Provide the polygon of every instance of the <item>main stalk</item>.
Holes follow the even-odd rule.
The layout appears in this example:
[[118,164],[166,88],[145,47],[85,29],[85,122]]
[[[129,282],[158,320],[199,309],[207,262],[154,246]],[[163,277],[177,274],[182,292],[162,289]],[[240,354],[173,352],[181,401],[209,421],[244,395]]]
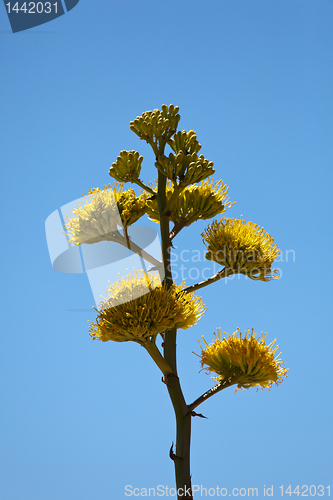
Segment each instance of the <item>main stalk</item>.
[[[177,492],[177,498],[180,500],[189,500],[193,499],[191,488],[190,459],[191,419],[191,412],[185,401],[177,373],[176,348],[176,341],[177,329],[174,328],[165,332],[164,343],[164,358],[174,372],[170,376],[164,377],[175,413],[176,421],[176,444],[175,453],[172,446],[170,450],[170,458],[174,461]],[[164,266],[164,281],[167,286],[171,286],[173,282],[172,278],[170,252],[171,254],[171,245],[169,235],[169,216],[163,213],[167,203],[166,194],[166,184],[167,180],[165,175],[159,171],[158,174],[158,204],[160,223],[162,255]],[[161,142],[158,149],[159,156],[164,154],[165,143]]]

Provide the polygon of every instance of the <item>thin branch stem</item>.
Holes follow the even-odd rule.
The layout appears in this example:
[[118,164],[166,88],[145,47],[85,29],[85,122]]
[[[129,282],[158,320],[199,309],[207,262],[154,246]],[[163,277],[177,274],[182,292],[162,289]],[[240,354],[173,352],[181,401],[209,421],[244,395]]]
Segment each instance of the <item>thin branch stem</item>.
[[139,255],[144,259],[152,264],[158,269],[162,268],[164,264],[160,261],[156,259],[140,247],[131,240],[129,242],[129,249],[135,253]]
[[181,291],[184,292],[192,292],[199,289],[209,285],[221,279],[226,277],[232,273],[233,275],[234,271],[226,268],[223,268],[222,270],[217,273],[213,276],[205,280],[194,285],[188,287]]
[[149,262],[155,266],[159,270],[163,266],[162,262],[156,259],[140,247],[131,240],[130,239],[127,233],[127,228],[124,228],[124,232],[125,236],[122,236],[119,232],[114,236],[110,234],[106,235],[107,237],[106,241],[116,242],[127,248],[129,248],[132,252],[137,254],[145,260]]
[[171,242],[176,235],[185,227],[185,223],[175,223],[173,228],[169,235],[170,241]]
[[191,412],[200,405],[200,404],[208,399],[215,394],[234,384],[235,382],[232,383],[232,384],[227,381],[222,383],[221,383],[210,389],[194,401],[192,404],[188,405],[189,411],[190,412]]
[[123,227],[125,228],[123,229],[126,241],[126,245],[129,249],[130,247],[130,240],[128,235],[128,231],[127,227]]
[[157,142],[152,140],[153,141],[148,141],[153,150],[157,162],[159,155],[163,155],[164,153],[165,142],[163,147],[163,151],[164,152],[160,153],[161,148],[158,147]]
[[170,366],[166,361],[159,350],[154,340],[145,339],[142,343],[143,346],[147,351],[156,364],[160,369],[164,376],[168,377],[170,375],[174,375],[174,373]]
[[140,179],[136,179],[135,181],[132,181],[136,184],[152,195],[156,195],[156,192],[152,189],[143,183]]

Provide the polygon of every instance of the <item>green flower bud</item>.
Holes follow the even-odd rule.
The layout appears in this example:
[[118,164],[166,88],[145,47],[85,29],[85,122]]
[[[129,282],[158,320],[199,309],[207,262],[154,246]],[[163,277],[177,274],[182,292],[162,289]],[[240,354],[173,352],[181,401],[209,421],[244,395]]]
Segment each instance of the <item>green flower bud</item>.
[[121,151],[119,156],[117,158],[116,162],[112,163],[112,167],[110,167],[109,171],[109,175],[115,179],[120,182],[129,182],[134,181],[138,179],[140,174],[143,157],[138,155],[140,154],[135,151]]
[[197,139],[195,131],[191,130],[188,132],[184,131],[180,131],[175,134],[173,138],[168,141],[168,143],[173,151],[176,153],[182,151],[187,154],[191,154],[196,153],[202,148]]
[[198,156],[196,153],[188,154],[181,150],[175,155],[171,152],[168,157],[164,156],[159,156],[155,164],[156,168],[162,172],[166,177],[179,187],[183,188],[191,184],[197,183],[214,174],[213,162],[211,162],[202,155]]
[[171,104],[170,106],[162,105],[162,110],[155,109],[154,111],[150,111],[144,112],[141,116],[130,122],[130,128],[134,133],[138,135],[140,139],[145,140],[151,144],[156,144],[157,141],[162,138],[168,141],[176,131],[180,117],[178,113],[180,107],[176,107]]

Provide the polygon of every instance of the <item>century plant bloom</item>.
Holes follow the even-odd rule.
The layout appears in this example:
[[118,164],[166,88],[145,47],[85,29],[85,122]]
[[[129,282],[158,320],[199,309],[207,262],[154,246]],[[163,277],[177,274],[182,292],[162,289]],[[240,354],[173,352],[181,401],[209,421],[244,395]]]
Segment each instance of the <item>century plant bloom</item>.
[[122,277],[107,290],[107,297],[99,306],[97,321],[90,325],[90,334],[93,339],[98,339],[104,342],[110,340],[119,342],[126,341],[134,341],[139,342],[147,338],[155,338],[158,334],[174,327],[186,329],[197,323],[206,309],[200,298],[193,294],[182,291],[183,285],[174,284],[169,287],[161,284],[159,276],[154,273],[134,270],[133,276],[129,272],[126,278]]
[[221,329],[218,327],[218,335],[214,334],[216,338],[214,342],[208,345],[202,336],[206,348],[202,349],[201,358],[201,362],[202,368],[207,368],[208,372],[213,372],[217,374],[215,378],[218,383],[228,383],[231,385],[237,384],[238,389],[242,388],[246,389],[257,386],[270,389],[273,384],[279,385],[287,375],[288,369],[283,367],[284,361],[278,357],[281,353],[276,356],[276,352],[280,345],[275,346],[276,340],[267,345],[265,340],[267,335],[262,333],[259,338],[253,329],[251,334],[249,328],[245,331],[244,338],[239,328],[231,335],[227,334],[228,338],[222,338]]
[[279,273],[276,269],[272,271],[271,266],[274,260],[280,253],[279,247],[275,244],[273,245],[274,240],[263,228],[252,222],[246,222],[242,219],[223,218],[219,221],[215,220],[202,234],[203,240],[208,250],[205,256],[207,260],[212,260],[230,270],[236,273],[244,274],[255,280],[267,281],[279,278]]
[[[216,182],[212,179],[207,179],[199,184],[195,184],[187,187],[179,194],[172,205],[172,197],[174,190],[171,183],[168,182],[166,191],[167,201],[166,212],[170,204],[170,219],[175,225],[188,226],[192,223],[200,219],[207,219],[223,213],[235,203],[230,202],[227,195],[229,188],[222,180]],[[147,213],[150,219],[159,222],[159,215],[157,201],[156,199],[147,199]]]
[[146,204],[147,194],[143,193],[137,197],[134,190],[131,188],[123,192],[123,184],[114,183],[104,187],[104,189],[95,188],[89,191],[88,197],[84,196],[85,203],[81,203],[68,214],[66,218],[67,223],[65,224],[66,234],[70,237],[68,242],[77,245],[84,243],[90,244],[105,240],[115,240],[119,234],[117,226],[121,225],[126,228],[138,220],[146,212]]

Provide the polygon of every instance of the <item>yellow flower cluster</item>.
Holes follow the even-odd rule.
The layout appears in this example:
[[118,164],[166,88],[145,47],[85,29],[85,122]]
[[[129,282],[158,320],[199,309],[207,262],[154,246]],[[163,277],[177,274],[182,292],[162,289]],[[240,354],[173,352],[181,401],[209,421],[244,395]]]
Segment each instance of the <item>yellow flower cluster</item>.
[[252,222],[245,222],[242,218],[238,219],[224,218],[219,221],[215,221],[201,234],[208,251],[205,256],[207,260],[212,260],[237,273],[244,274],[255,280],[267,281],[278,278],[279,274],[277,270],[271,270],[271,266],[275,258],[280,254],[280,250],[278,246],[273,244],[274,241],[272,237],[256,224]]
[[[230,202],[227,195],[229,187],[221,181],[215,182],[209,179],[197,184],[186,187],[178,196],[175,200],[173,205],[171,206],[174,190],[170,182],[168,183],[166,193],[167,200],[166,211],[170,210],[170,220],[176,225],[187,226],[200,219],[209,219],[223,213],[234,204]],[[150,219],[159,222],[159,215],[157,201],[156,199],[147,199],[147,213]]]
[[147,194],[143,193],[137,198],[133,189],[123,191],[121,184],[114,183],[108,186],[104,186],[104,189],[94,188],[88,193],[88,197],[84,197],[85,203],[80,203],[78,207],[73,209],[67,216],[65,225],[66,233],[69,237],[69,242],[78,245],[85,243],[90,244],[105,240],[114,240],[117,236],[117,225],[121,224],[126,228],[138,220],[146,212],[146,204]]
[[276,340],[267,345],[265,340],[267,335],[262,333],[259,338],[252,328],[252,334],[248,328],[243,338],[239,328],[232,335],[222,339],[221,330],[222,329],[218,328],[218,335],[215,334],[216,339],[212,344],[208,345],[203,337],[203,340],[206,347],[202,349],[201,358],[201,364],[203,368],[207,368],[208,372],[213,372],[217,374],[215,378],[218,383],[227,382],[231,385],[237,384],[238,389],[242,388],[246,389],[257,386],[270,389],[273,384],[279,385],[287,375],[288,369],[283,367],[284,361],[279,358],[280,354],[276,357],[276,352],[279,346],[275,346]]
[[145,140],[151,144],[156,144],[159,139],[163,137],[165,141],[169,140],[176,131],[180,117],[178,113],[179,109],[180,108],[171,104],[170,106],[162,105],[162,110],[155,109],[154,111],[150,111],[144,112],[141,116],[130,122],[130,128],[134,133],[138,135],[140,139]]
[[142,161],[143,161],[143,156],[139,156],[139,153],[135,151],[127,151],[123,150],[117,158],[116,162],[112,163],[112,165],[109,170],[109,175],[118,181],[122,182],[126,182],[133,181],[138,179],[140,174]]
[[174,327],[186,329],[196,324],[202,316],[206,308],[200,298],[191,293],[182,292],[183,285],[174,284],[170,287],[161,284],[159,277],[155,274],[143,271],[134,271],[133,275],[128,274],[126,278],[122,277],[119,281],[111,285],[107,292],[108,298],[100,304],[96,323],[90,324],[90,334],[93,339],[98,339],[104,342],[110,340],[119,342],[128,341],[134,341],[138,342],[146,338],[155,338],[158,334]]

